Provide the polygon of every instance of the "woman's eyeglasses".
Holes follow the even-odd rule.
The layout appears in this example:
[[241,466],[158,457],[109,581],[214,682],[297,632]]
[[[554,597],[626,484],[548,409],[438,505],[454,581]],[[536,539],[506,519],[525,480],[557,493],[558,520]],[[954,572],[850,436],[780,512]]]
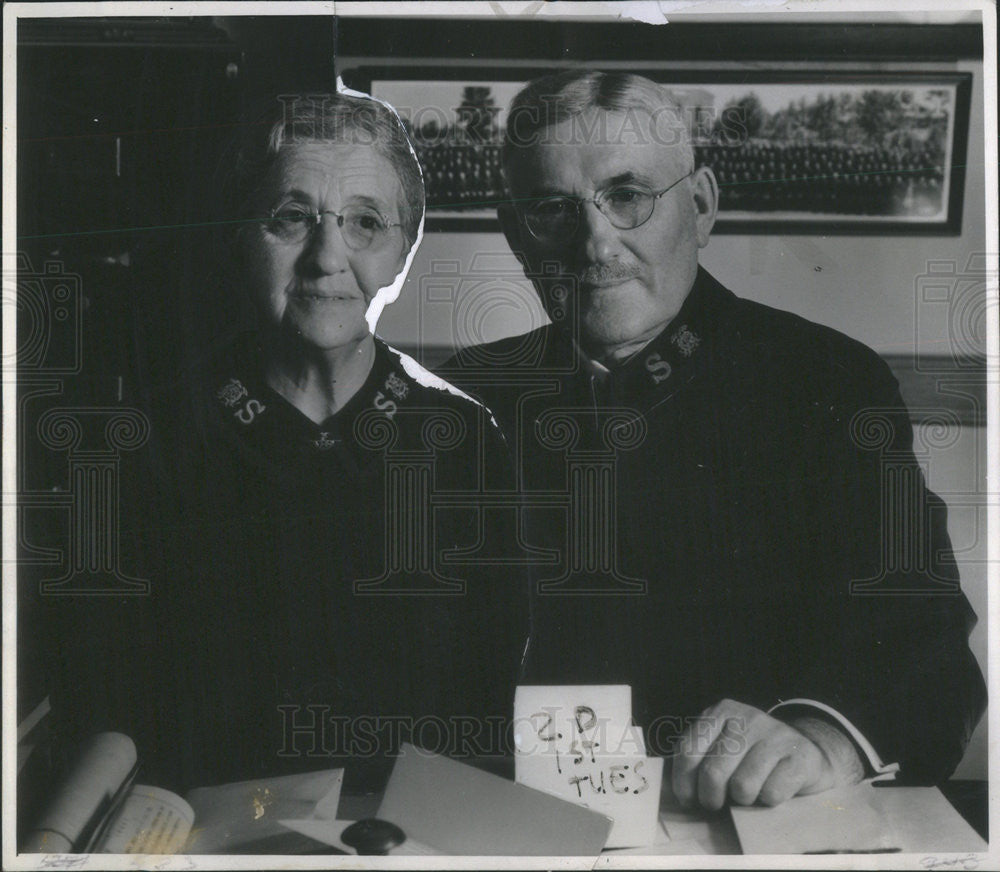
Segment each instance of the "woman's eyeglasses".
[[325,216],[334,216],[346,245],[353,250],[377,249],[388,239],[392,228],[401,226],[399,222],[395,222],[370,207],[362,206],[348,206],[342,214],[331,210],[311,211],[296,204],[270,210],[265,225],[269,233],[281,242],[291,244],[301,243],[310,238]]

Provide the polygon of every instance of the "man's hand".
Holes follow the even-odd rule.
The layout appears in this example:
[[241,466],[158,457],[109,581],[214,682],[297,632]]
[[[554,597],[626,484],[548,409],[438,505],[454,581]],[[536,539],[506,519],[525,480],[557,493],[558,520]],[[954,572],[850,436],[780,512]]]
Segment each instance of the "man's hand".
[[705,711],[681,736],[680,752],[672,764],[672,792],[686,808],[697,805],[710,810],[720,809],[728,799],[737,804],[748,805],[758,802],[772,807],[798,794],[809,794],[860,781],[864,773],[863,765],[851,741],[835,726],[818,718],[801,717],[787,724],[754,707],[730,700],[724,700]]

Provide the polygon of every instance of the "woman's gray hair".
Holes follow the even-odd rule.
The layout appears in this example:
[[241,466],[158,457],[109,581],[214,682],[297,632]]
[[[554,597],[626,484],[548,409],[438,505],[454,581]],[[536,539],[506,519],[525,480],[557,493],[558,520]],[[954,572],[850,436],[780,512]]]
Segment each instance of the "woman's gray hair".
[[329,143],[371,147],[392,164],[400,181],[403,193],[400,219],[404,232],[411,243],[415,241],[424,210],[425,196],[422,174],[409,137],[399,118],[391,109],[374,99],[337,92],[299,96],[283,95],[271,101],[255,121],[245,125],[223,168],[225,199],[231,214],[245,218],[251,201],[283,148],[302,143]]
[[[502,158],[505,174],[509,173],[514,157],[535,145],[544,130],[596,108],[606,111],[625,112],[640,110],[650,115],[657,123],[651,126],[650,133],[658,141],[680,148],[680,159],[693,168],[693,153],[682,111],[666,88],[644,77],[627,73],[578,69],[546,76],[532,81],[514,97],[508,112]],[[665,115],[668,123],[665,131],[660,124]],[[603,132],[596,129],[590,134],[599,135]]]

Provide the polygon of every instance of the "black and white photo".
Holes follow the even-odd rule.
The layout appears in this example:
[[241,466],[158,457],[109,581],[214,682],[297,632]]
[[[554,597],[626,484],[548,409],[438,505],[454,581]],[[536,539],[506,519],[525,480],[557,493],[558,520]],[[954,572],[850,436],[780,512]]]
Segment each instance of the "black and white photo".
[[998,323],[995,7],[990,2],[742,6],[645,3],[12,3],[4,6],[3,321],[4,868],[379,868],[566,868],[729,865],[740,868],[990,868],[997,858],[993,825],[995,694]]

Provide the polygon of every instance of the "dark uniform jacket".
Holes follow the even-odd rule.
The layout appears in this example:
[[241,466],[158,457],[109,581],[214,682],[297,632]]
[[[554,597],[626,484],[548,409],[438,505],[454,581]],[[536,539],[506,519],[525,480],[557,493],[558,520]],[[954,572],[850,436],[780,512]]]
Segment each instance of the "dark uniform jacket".
[[157,410],[146,464],[126,482],[122,496],[129,564],[151,581],[149,597],[51,599],[60,638],[52,666],[53,704],[69,737],[97,729],[119,729],[135,738],[147,782],[179,788],[348,764],[347,786],[375,790],[386,773],[385,760],[405,738],[444,754],[500,754],[503,717],[509,720],[528,620],[526,585],[482,555],[479,499],[488,478],[495,487],[509,468],[500,433],[481,405],[451,389],[419,383],[430,376],[379,341],[368,381],[342,410],[317,426],[267,386],[258,367],[259,351],[251,340],[225,350],[187,400],[173,396]]
[[523,548],[534,549],[538,594],[534,597],[528,680],[537,683],[632,684],[636,722],[644,726],[652,752],[671,754],[677,733],[706,707],[728,697],[766,710],[784,700],[804,698],[827,704],[855,724],[887,762],[901,763],[901,779],[938,781],[952,772],[985,705],[984,682],[966,641],[976,618],[960,590],[942,501],[927,490],[912,449],[912,429],[894,378],[877,354],[840,333],[733,295],[702,270],[684,305],[665,331],[602,382],[582,362],[567,333],[550,325],[525,335],[461,351],[439,372],[485,401],[508,433],[522,478],[529,521]]

